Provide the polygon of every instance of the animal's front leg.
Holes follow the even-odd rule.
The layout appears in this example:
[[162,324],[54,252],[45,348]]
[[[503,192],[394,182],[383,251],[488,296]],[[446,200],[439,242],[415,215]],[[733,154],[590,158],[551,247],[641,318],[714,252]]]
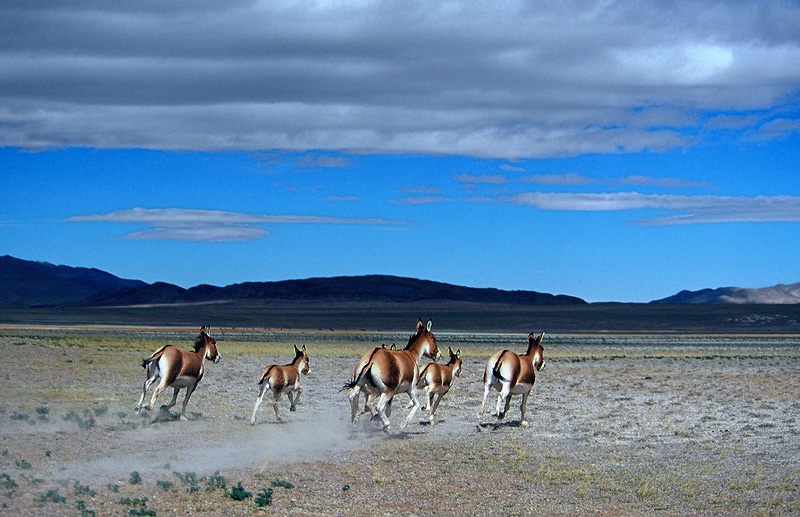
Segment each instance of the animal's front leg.
[[[187,421],[188,419],[186,416],[186,409],[190,398],[197,386],[197,384],[192,385],[186,388],[186,394],[183,403],[180,419],[182,421]],[[176,391],[176,397],[177,395],[177,389]]]
[[302,393],[302,387],[298,387],[295,391],[295,394],[293,399],[292,400],[291,393],[287,396],[289,396],[290,404],[290,411],[294,412],[299,401],[301,393]]
[[174,388],[173,397],[171,401],[171,402],[165,405],[162,405],[161,410],[167,410],[175,406],[177,401],[178,395],[180,388]]

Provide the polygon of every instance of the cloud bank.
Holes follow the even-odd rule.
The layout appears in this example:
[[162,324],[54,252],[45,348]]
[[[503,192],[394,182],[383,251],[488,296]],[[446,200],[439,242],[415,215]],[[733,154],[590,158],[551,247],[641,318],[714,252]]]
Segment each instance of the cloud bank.
[[[152,148],[170,150],[336,150],[348,152],[450,154],[500,158],[518,158],[685,148],[721,132],[752,140],[779,138],[799,131],[796,93],[800,84],[800,3],[787,1],[643,2],[570,1],[540,4],[521,0],[493,3],[459,1],[433,4],[419,0],[405,2],[271,1],[109,3],[96,0],[68,4],[54,0],[35,2],[4,2],[0,9],[0,145],[30,148],[81,146],[104,148]],[[340,160],[308,166],[339,167],[347,164]]]
[[672,216],[648,218],[634,221],[634,224],[650,226],[707,223],[758,222],[800,222],[800,197],[788,196],[767,196],[745,197],[716,196],[656,195],[632,192],[612,193],[558,193],[530,192],[495,199],[496,202],[517,204],[544,210],[567,211],[612,211],[663,210],[681,213]]
[[408,225],[413,223],[401,221],[376,218],[341,218],[306,215],[268,215],[248,214],[224,211],[187,209],[147,209],[139,207],[131,209],[115,211],[109,213],[68,217],[67,222],[96,222],[141,224],[150,227],[127,234],[122,238],[134,240],[167,240],[221,242],[244,241],[266,237],[270,233],[261,225],[302,224],[368,225]]

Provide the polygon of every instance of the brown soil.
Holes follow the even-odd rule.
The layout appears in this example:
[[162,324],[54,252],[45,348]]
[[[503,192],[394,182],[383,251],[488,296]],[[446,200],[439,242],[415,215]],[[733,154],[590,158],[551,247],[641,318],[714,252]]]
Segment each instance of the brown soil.
[[[361,352],[384,343],[404,343],[408,334],[241,331],[216,331],[222,362],[206,365],[206,375],[188,406],[190,422],[177,421],[181,401],[157,423],[134,413],[144,375],[139,362],[157,346],[172,341],[188,350],[196,333],[188,329],[0,327],[0,347],[7,367],[0,376],[0,515],[228,515],[232,514],[327,515],[393,515],[668,514],[795,514],[800,512],[800,340],[796,337],[545,336],[547,367],[540,374],[529,404],[529,428],[520,427],[518,401],[502,424],[486,413],[478,426],[484,360],[499,348],[524,349],[526,335],[477,335],[438,333],[440,347],[460,347],[464,357],[463,373],[439,407],[436,425],[430,427],[422,410],[406,430],[397,428],[405,415],[407,396],[395,401],[390,434],[365,418],[351,426],[346,393],[339,391]],[[269,403],[262,404],[256,426],[249,426],[259,373],[265,364],[289,362],[293,344],[308,346],[312,370],[295,413],[282,400],[283,423],[277,423]],[[255,497],[272,489],[272,504],[259,507]],[[238,483],[253,497],[234,500]],[[158,400],[166,404],[170,390]]]

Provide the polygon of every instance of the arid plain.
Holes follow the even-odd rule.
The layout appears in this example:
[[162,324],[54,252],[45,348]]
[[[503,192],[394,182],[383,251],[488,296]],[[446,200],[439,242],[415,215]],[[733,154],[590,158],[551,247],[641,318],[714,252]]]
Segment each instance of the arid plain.
[[[212,327],[223,361],[206,365],[206,374],[188,406],[189,422],[177,421],[180,403],[157,422],[133,412],[144,378],[140,360],[165,343],[189,350],[199,328],[133,325],[0,325],[0,345],[6,366],[0,377],[0,512],[9,515],[210,515],[236,514],[339,515],[722,514],[726,515],[793,514],[800,512],[800,343],[797,335],[625,333],[545,335],[546,368],[540,373],[529,403],[529,428],[520,427],[517,397],[506,420],[499,425],[488,413],[479,418],[484,361],[494,351],[505,348],[524,353],[526,332],[548,329],[532,328],[516,333],[452,332],[433,321],[440,350],[461,349],[464,371],[439,408],[434,427],[420,411],[406,430],[399,429],[407,396],[395,401],[390,434],[365,418],[352,426],[346,394],[339,391],[362,352],[382,344],[404,345],[414,328],[411,320],[407,330],[383,331],[288,330]],[[295,413],[282,400],[283,423],[277,423],[269,403],[262,404],[255,427],[248,424],[263,366],[290,362],[294,344],[307,346],[312,370]],[[167,403],[171,389],[158,400]]]

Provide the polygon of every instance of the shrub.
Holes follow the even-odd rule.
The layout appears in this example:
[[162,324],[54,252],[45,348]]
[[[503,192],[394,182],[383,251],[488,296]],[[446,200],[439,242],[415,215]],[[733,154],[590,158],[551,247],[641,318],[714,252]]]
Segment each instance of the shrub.
[[227,481],[224,476],[220,475],[219,471],[216,471],[214,475],[208,478],[206,484],[207,488],[205,489],[208,491],[216,489],[225,489],[227,486]]
[[277,480],[277,479],[272,481],[272,483],[271,483],[273,487],[280,487],[288,489],[290,489],[294,488],[294,485],[290,482],[282,480]]
[[255,496],[254,502],[257,507],[261,507],[271,505],[272,501],[273,490],[270,488],[264,488]]
[[73,492],[75,496],[86,495],[92,497],[96,495],[96,492],[87,485],[81,485],[75,480],[73,487]]
[[59,494],[58,489],[51,489],[42,496],[41,495],[40,501],[43,502],[50,501],[56,503],[66,503],[66,498]]
[[229,497],[234,500],[239,501],[252,497],[252,493],[248,491],[242,486],[241,482],[238,482],[237,485],[232,488],[229,492]]
[[130,473],[129,480],[129,484],[135,485],[141,483],[142,479],[138,471],[134,471]]

